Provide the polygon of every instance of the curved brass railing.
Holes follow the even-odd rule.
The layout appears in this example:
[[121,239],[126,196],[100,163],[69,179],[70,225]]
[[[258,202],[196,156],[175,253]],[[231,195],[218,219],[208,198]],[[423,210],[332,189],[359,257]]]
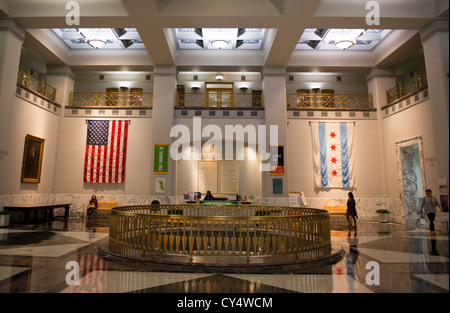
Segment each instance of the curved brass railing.
[[386,91],[387,100],[387,104],[390,104],[406,96],[410,96],[416,92],[427,88],[428,86],[427,78],[425,69],[416,73],[410,78],[404,81],[400,82],[394,87]]
[[331,244],[329,214],[324,210],[305,208],[277,207],[244,205],[213,205],[185,204],[183,205],[169,205],[117,207],[112,209],[110,223],[110,250],[124,256],[142,259],[146,259],[165,254],[185,256],[189,256],[189,261],[196,257],[239,256],[246,258],[247,262],[253,257],[274,256],[288,256],[296,260],[309,260],[330,254]]
[[43,96],[53,101],[57,100],[56,99],[56,88],[49,85],[44,81],[38,79],[33,76],[28,72],[20,68],[19,67],[17,79],[17,84],[18,84],[38,93]]

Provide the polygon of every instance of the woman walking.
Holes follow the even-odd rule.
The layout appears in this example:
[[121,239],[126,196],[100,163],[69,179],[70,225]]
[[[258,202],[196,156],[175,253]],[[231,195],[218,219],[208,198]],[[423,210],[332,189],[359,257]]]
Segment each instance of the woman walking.
[[350,216],[352,217],[353,221],[353,226],[356,230],[357,226],[356,219],[358,218],[356,210],[356,202],[354,198],[354,196],[352,192],[349,192],[348,195],[347,206],[347,210],[345,215],[349,224],[349,226],[347,227],[351,228],[352,226],[351,219],[350,221]]

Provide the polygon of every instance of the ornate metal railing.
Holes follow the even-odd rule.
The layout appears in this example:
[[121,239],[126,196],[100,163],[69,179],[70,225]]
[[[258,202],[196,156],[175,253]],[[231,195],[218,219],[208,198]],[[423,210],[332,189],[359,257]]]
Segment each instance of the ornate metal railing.
[[387,104],[392,103],[404,97],[415,93],[428,87],[426,72],[425,70],[421,70],[413,75],[411,78],[399,83],[394,87],[386,91],[387,99]]
[[56,88],[49,85],[45,82],[34,77],[28,72],[24,70],[19,68],[17,79],[17,84],[24,87],[28,89],[36,92],[50,100],[55,101],[56,99]]
[[287,107],[294,109],[373,109],[373,100],[371,94],[329,94],[321,93],[323,94],[307,93],[299,93],[294,95],[289,93],[287,96]]
[[209,257],[220,256],[240,256],[246,258],[249,262],[252,257],[273,256],[290,256],[296,259],[307,260],[325,256],[330,252],[331,244],[329,214],[324,210],[305,208],[277,207],[245,205],[211,205],[185,204],[181,205],[134,206],[113,208],[110,221],[110,250],[124,256],[143,259],[157,255],[166,254],[184,256],[188,256],[191,262],[195,256],[205,256]]
[[79,107],[77,106],[88,107],[104,106],[125,107],[152,107],[153,101],[153,93],[124,92],[70,92],[69,106]]
[[250,93],[234,93],[233,97],[233,101],[228,105],[222,103],[218,104],[215,102],[213,103],[208,100],[211,100],[204,95],[206,94],[196,94],[198,93],[190,94],[177,94],[177,100],[176,107],[193,108],[201,108],[226,107],[249,108],[262,108],[262,94],[253,95]]

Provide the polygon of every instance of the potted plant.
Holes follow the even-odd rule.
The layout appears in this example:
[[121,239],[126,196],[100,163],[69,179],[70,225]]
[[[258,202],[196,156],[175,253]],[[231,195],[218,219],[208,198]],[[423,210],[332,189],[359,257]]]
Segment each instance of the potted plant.
[[1,212],[0,210],[0,227],[7,227],[9,224],[10,216],[10,212],[6,210],[2,210]]
[[389,222],[389,214],[391,214],[391,212],[389,210],[385,209],[379,209],[375,211],[377,212],[375,213],[380,214],[379,222],[380,221],[381,223],[385,223]]

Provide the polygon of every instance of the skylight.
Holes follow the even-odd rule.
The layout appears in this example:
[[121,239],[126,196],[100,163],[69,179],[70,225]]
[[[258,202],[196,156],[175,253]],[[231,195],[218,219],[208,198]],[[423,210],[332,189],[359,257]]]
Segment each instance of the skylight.
[[358,51],[371,51],[391,33],[391,30],[375,29],[321,29],[311,28],[305,30],[300,39],[295,50],[342,50],[336,46],[336,43],[343,40],[354,40],[353,45],[347,50]]
[[51,30],[71,49],[77,50],[90,49],[95,49],[94,45],[89,43],[91,40],[97,42],[103,42],[104,44],[98,49],[107,50],[114,50],[129,49],[127,50],[146,49],[136,29],[132,28],[60,28]]
[[263,49],[268,30],[260,28],[176,28],[171,30],[176,42],[177,49],[182,50],[261,50]]

